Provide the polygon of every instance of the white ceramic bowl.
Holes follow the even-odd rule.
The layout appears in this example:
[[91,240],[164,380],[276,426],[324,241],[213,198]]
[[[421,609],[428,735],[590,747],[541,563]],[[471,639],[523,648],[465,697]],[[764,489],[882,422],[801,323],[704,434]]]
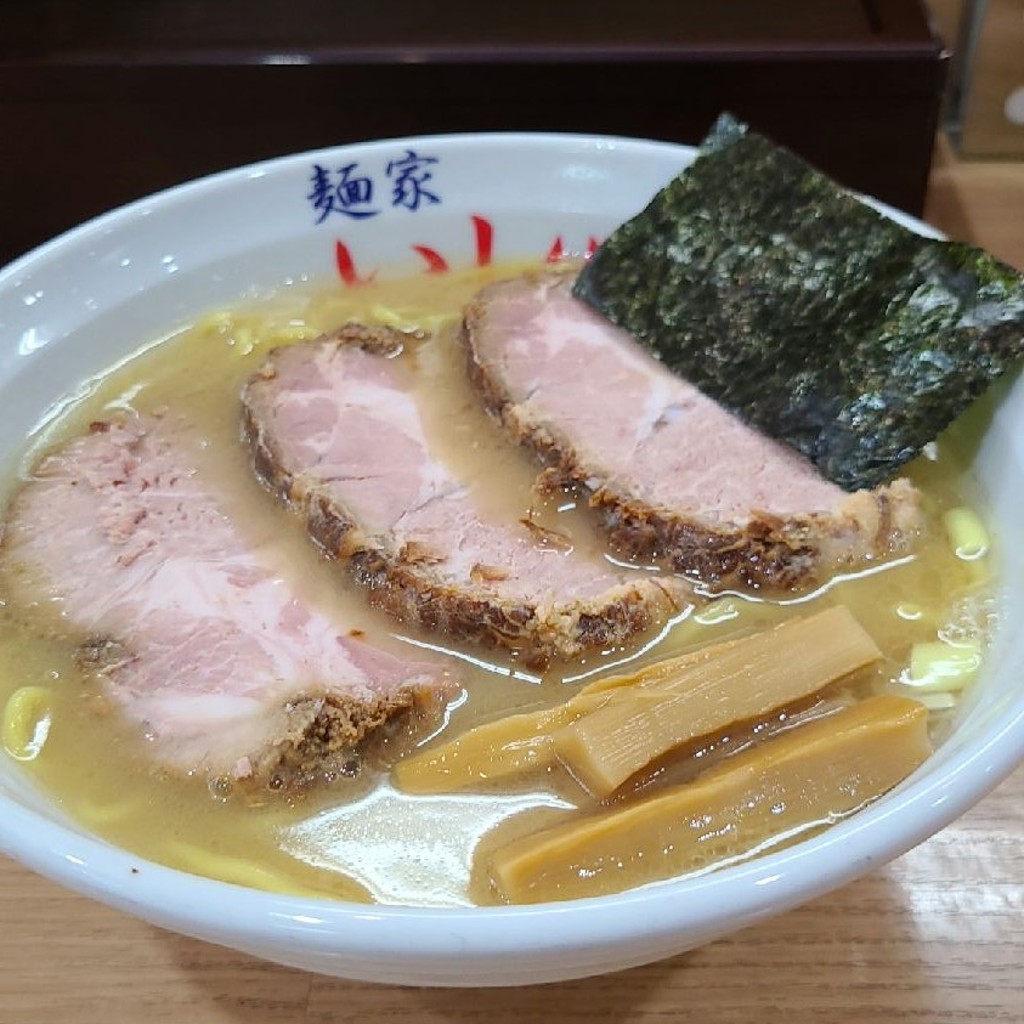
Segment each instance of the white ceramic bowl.
[[[611,138],[529,135],[481,135],[405,139],[324,150],[230,171],[135,203],[58,238],[0,272],[0,472],[11,473],[27,436],[38,430],[87,377],[205,310],[302,277],[425,269],[441,260],[460,266],[485,258],[542,257],[554,248],[578,253],[636,210],[694,155],[685,147]],[[265,894],[167,869],[114,848],[69,820],[0,753],[0,850],[54,880],[159,925],[291,965],[356,979],[419,985],[512,985],[571,978],[618,969],[675,954],[823,893],[897,856],[951,821],[1009,774],[1024,749],[1024,546],[1019,543],[1019,509],[1024,506],[1024,386],[1019,382],[999,408],[977,454],[976,470],[990,500],[1004,584],[1005,622],[951,739],[905,784],[847,822],[785,851],[706,876],[605,898],[520,908],[434,910],[336,903]],[[317,167],[329,192],[316,190]]]

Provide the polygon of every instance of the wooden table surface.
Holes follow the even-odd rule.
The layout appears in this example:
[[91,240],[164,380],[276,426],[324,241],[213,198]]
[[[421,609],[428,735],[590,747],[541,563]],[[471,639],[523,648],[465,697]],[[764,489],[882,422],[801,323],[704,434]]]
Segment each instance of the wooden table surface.
[[[394,988],[329,979],[281,967],[154,928],[64,890],[9,861],[0,860],[0,1024],[140,1024],[236,1022],[432,1022],[657,1021],[860,1024],[864,1022],[1024,1022],[1024,769],[1020,769],[966,816],[896,862],[793,912],[674,959],[602,978],[511,990],[434,990]],[[1024,163],[959,164],[940,148],[926,217],[952,236],[982,244],[1007,261],[1024,268]]]

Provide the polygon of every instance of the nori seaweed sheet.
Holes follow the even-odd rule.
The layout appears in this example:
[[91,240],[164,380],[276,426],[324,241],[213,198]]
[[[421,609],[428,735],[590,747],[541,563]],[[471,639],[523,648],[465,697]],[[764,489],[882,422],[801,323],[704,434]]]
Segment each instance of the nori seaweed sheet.
[[643,212],[616,230],[586,264],[573,288],[576,295],[652,350],[667,366],[768,435],[787,442],[809,457],[824,475],[848,491],[873,487],[891,478],[1024,353],[1024,277],[974,246],[924,238],[883,216],[789,152],[723,114],[693,164],[661,191]]

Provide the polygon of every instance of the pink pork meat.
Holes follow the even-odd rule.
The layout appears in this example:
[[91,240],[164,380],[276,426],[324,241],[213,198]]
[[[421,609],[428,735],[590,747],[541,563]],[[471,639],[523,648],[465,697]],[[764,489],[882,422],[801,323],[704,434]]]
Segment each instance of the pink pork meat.
[[612,326],[571,295],[572,272],[532,273],[485,287],[467,309],[462,330],[470,377],[484,401],[515,440],[533,449],[547,465],[546,485],[581,490],[599,511],[615,547],[628,557],[685,574],[709,588],[784,589],[815,583],[837,571],[852,571],[909,551],[922,525],[917,491],[904,479],[874,490],[848,494],[827,480],[801,454],[757,432],[654,359],[625,332]]
[[513,508],[505,519],[482,516],[467,487],[431,454],[407,368],[400,357],[403,341],[398,332],[351,325],[330,337],[276,350],[244,390],[243,403],[258,474],[305,517],[309,532],[328,553],[347,563],[357,580],[368,588],[371,601],[400,620],[436,631],[449,639],[509,648],[529,666],[542,667],[553,658],[572,658],[590,649],[615,645],[688,606],[692,589],[681,579],[622,570],[604,558],[560,547],[516,520]]
[[301,782],[340,769],[363,739],[419,708],[438,705],[449,684],[444,672],[434,665],[404,660],[357,638],[301,600],[246,542],[219,506],[215,488],[197,474],[192,450],[201,443],[177,418],[128,418],[100,424],[44,459],[10,506],[0,549],[5,589],[58,611],[64,629],[81,638],[81,661],[101,677],[109,700],[142,729],[157,763],[171,770],[279,784]]

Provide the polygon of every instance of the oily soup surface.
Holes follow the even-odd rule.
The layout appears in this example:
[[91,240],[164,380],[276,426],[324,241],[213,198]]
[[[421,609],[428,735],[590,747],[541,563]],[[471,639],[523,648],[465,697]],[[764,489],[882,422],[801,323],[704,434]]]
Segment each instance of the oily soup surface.
[[[349,899],[418,904],[461,904],[494,900],[481,871],[473,871],[474,851],[494,845],[493,830],[505,839],[524,834],[593,802],[572,780],[554,771],[511,790],[431,796],[404,796],[372,762],[357,775],[300,795],[225,793],[199,779],[164,778],[150,770],[143,737],[106,709],[97,684],[74,667],[78,637],[65,635],[45,610],[20,601],[0,579],[0,709],[21,686],[42,686],[49,696],[50,728],[40,754],[25,765],[71,816],[118,845],[174,867],[256,887]],[[324,560],[309,541],[299,518],[277,504],[255,479],[240,433],[238,391],[273,345],[310,338],[350,320],[427,328],[430,340],[410,344],[405,352],[433,448],[468,483],[483,515],[533,515],[539,523],[569,534],[575,546],[603,550],[598,532],[569,498],[542,505],[530,488],[539,469],[528,454],[511,446],[481,409],[466,380],[453,330],[462,306],[483,284],[523,268],[509,266],[381,282],[354,289],[288,288],[239,309],[211,315],[94,381],[89,395],[62,416],[23,462],[26,477],[41,453],[118,410],[170,408],[186,415],[207,439],[200,471],[219,481],[228,512],[261,551],[270,552],[276,571],[309,600],[382,647],[422,658],[445,640],[404,629],[373,611],[339,566]],[[943,511],[966,503],[954,438],[941,440],[934,459],[919,460],[909,475],[926,491],[932,530],[917,556],[836,584],[806,602],[775,603],[725,596],[699,615],[632,644],[537,678],[494,656],[474,651],[433,654],[450,661],[464,688],[439,739],[512,711],[530,710],[560,702],[602,671],[631,657],[634,665],[779,622],[795,612],[838,601],[848,606],[885,652],[882,664],[858,675],[848,688],[858,695],[908,691],[898,680],[914,642],[931,640],[963,614],[964,595],[978,590],[979,566],[955,557],[940,522]],[[745,736],[720,737],[709,756],[741,746]],[[666,777],[686,778],[686,765],[660,766]],[[934,713],[933,734],[940,740],[946,712]],[[20,481],[5,486],[4,500]]]

